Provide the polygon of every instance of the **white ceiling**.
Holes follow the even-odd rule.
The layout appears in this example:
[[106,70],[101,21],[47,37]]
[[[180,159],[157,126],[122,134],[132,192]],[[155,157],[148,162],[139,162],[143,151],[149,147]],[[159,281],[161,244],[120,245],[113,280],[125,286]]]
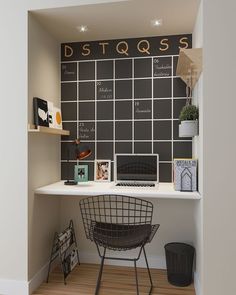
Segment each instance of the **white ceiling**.
[[[137,37],[142,37],[177,34],[192,33],[198,9],[199,0],[132,0],[105,4],[98,4],[52,9],[38,10],[32,12],[41,24],[60,42],[101,40]],[[151,26],[151,19],[162,19],[163,23],[162,27],[155,27]],[[75,28],[80,25],[87,25],[89,29],[86,33],[81,33]]]

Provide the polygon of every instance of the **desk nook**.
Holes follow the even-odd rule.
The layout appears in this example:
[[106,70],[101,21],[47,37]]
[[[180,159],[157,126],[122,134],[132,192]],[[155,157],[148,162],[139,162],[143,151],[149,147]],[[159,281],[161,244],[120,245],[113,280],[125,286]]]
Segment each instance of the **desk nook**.
[[[185,286],[191,295],[195,295],[193,283],[195,272],[193,267],[195,246],[197,245],[196,210],[201,199],[199,173],[202,163],[198,153],[200,130],[198,126],[200,110],[193,90],[197,83],[202,71],[201,48],[192,48],[194,39],[191,30],[163,33],[132,34],[131,30],[129,35],[125,34],[102,34],[86,39],[86,32],[78,38],[69,38],[60,39],[60,54],[56,62],[60,72],[59,89],[59,101],[39,91],[31,90],[29,124],[30,162],[34,168],[32,179],[36,179],[35,174],[36,169],[43,173],[30,188],[32,210],[45,207],[45,223],[53,224],[47,234],[48,258],[52,247],[46,289],[51,290],[55,278],[54,263],[60,265],[63,270],[57,273],[64,276],[60,282],[66,282],[59,290],[69,294],[73,275],[79,278],[78,291],[81,287],[81,274],[86,273],[86,280],[90,280],[89,274],[91,269],[93,284],[89,291],[86,286],[80,294],[114,294],[107,289],[117,289],[118,294],[159,294],[159,278],[164,278],[167,289],[173,285],[177,293]],[[134,281],[119,285],[119,276],[115,275],[116,271],[123,273],[133,271]],[[39,28],[32,17],[32,30],[30,40],[34,38],[34,32]],[[30,51],[35,51],[39,59],[41,51],[35,47],[35,43],[30,42]],[[45,141],[50,149],[43,148],[41,141]],[[193,249],[190,257],[186,248]],[[107,270],[111,277],[106,279]],[[53,244],[48,240],[50,234]],[[126,266],[135,266],[131,270]],[[46,164],[45,158],[52,166]],[[33,213],[32,220],[36,221]],[[41,236],[46,236],[45,231]]]

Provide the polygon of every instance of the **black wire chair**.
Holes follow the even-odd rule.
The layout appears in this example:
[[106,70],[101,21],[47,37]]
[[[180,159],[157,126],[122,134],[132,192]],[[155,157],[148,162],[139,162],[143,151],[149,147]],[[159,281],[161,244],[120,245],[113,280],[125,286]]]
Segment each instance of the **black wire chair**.
[[[135,270],[136,286],[137,295],[139,294],[138,278],[137,273],[137,268],[136,264],[140,257],[142,251],[143,251],[147,267],[150,283],[150,287],[149,294],[151,294],[153,286],[151,275],[147,259],[145,248],[146,243],[150,243],[159,227],[160,224],[152,225],[153,208],[153,204],[145,200],[127,196],[117,195],[101,195],[85,198],[80,201],[80,208],[82,216],[86,237],[95,243],[101,260],[100,268],[96,288],[95,295],[99,294],[99,290],[101,281],[104,262],[105,259],[120,260],[133,261]],[[139,253],[136,258],[123,258],[106,256],[106,250],[108,249],[118,251],[122,251],[134,249],[140,247]],[[103,252],[102,254],[99,247],[103,247]]]

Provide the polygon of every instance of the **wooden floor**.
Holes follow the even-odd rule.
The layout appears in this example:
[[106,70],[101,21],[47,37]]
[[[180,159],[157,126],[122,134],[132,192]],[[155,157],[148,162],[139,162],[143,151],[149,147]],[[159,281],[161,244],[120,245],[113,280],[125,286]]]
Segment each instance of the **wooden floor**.
[[[32,294],[39,295],[93,295],[95,290],[96,281],[98,272],[98,265],[90,264],[82,264],[76,267],[67,279],[67,285],[63,285],[63,279],[61,273],[60,268],[56,269],[53,273],[50,274],[49,283],[44,283]],[[128,295],[136,295],[134,269],[130,267],[109,266],[105,265],[104,268],[101,286],[99,295],[117,295],[121,294]],[[173,286],[168,283],[166,276],[166,271],[162,270],[151,269],[154,286],[152,295],[195,295],[193,284],[183,288]],[[149,281],[146,269],[138,268],[139,287],[140,295],[144,295],[148,294]]]

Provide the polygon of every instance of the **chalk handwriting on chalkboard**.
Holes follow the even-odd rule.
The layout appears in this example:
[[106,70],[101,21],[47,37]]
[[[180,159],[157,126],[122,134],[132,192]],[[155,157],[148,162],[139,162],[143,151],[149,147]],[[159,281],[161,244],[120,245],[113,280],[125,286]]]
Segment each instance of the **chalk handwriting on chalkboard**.
[[95,124],[92,122],[80,122],[79,125],[79,138],[82,140],[93,140],[95,137]]
[[149,104],[137,102],[135,102],[135,118],[148,118],[146,119],[150,118],[151,112],[151,106],[150,108]]
[[152,111],[149,109],[139,109],[138,106],[135,110],[136,113],[149,113]]
[[160,77],[171,76],[171,72],[172,68],[171,63],[171,59],[167,59],[155,58],[153,61],[153,73],[154,77]]
[[67,65],[62,65],[62,70],[64,75],[74,75],[75,73],[75,71],[72,71],[67,69]]
[[113,91],[112,84],[108,82],[107,83],[105,82],[97,82],[97,95],[98,99],[112,99],[113,97]]

